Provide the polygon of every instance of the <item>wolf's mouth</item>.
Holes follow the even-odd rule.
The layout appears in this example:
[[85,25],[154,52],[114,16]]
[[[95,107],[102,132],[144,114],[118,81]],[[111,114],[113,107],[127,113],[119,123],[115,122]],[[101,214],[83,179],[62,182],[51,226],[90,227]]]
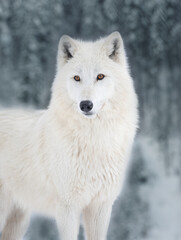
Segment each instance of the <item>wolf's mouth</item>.
[[93,115],[93,113],[84,113],[84,115],[89,116]]
[[97,115],[94,113],[88,112],[90,113],[84,113],[84,116],[88,118],[93,118]]

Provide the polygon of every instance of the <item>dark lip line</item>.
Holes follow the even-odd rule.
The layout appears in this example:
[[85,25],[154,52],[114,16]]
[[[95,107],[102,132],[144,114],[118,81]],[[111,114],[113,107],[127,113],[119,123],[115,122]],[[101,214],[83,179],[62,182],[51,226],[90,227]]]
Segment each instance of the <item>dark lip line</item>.
[[93,113],[84,113],[84,115],[89,116],[93,115]]

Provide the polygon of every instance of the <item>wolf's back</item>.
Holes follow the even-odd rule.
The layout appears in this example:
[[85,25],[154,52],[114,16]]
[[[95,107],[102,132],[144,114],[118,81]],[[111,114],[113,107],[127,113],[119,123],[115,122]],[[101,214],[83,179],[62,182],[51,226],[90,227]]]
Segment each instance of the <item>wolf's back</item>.
[[16,139],[21,137],[23,135],[31,134],[31,131],[37,121],[41,116],[43,113],[43,111],[32,111],[12,110],[2,110],[4,111],[0,111],[0,152],[2,148],[2,147],[7,144],[14,140],[16,143]]

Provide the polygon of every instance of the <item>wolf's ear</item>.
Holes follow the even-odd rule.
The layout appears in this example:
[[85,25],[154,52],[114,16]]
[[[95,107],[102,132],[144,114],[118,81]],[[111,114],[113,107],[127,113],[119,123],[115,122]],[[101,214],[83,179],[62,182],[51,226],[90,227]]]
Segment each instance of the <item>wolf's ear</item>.
[[105,38],[104,47],[106,48],[106,52],[107,56],[113,60],[114,61],[119,63],[126,64],[126,57],[124,47],[123,41],[121,36],[119,32],[113,32],[113,33],[109,35],[109,36]]
[[73,58],[74,55],[76,50],[76,45],[75,40],[74,40],[70,37],[67,35],[63,35],[60,40],[59,42],[58,53],[58,62],[65,63],[70,59]]

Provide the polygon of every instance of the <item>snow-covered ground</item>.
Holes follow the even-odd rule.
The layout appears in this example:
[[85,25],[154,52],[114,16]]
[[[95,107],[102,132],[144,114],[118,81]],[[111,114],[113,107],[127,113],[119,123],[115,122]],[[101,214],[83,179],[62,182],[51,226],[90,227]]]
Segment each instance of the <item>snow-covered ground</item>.
[[[155,139],[147,137],[139,137],[136,142],[133,153],[133,157],[128,174],[126,183],[122,193],[113,210],[112,220],[109,233],[110,239],[139,240],[181,240],[181,180],[179,176],[180,166],[177,165],[176,162],[181,164],[179,160],[181,155],[181,147],[180,149],[181,143],[179,138],[175,139],[170,139],[169,144],[169,149],[163,149],[161,145]],[[168,162],[166,158],[170,151],[173,151]]]

